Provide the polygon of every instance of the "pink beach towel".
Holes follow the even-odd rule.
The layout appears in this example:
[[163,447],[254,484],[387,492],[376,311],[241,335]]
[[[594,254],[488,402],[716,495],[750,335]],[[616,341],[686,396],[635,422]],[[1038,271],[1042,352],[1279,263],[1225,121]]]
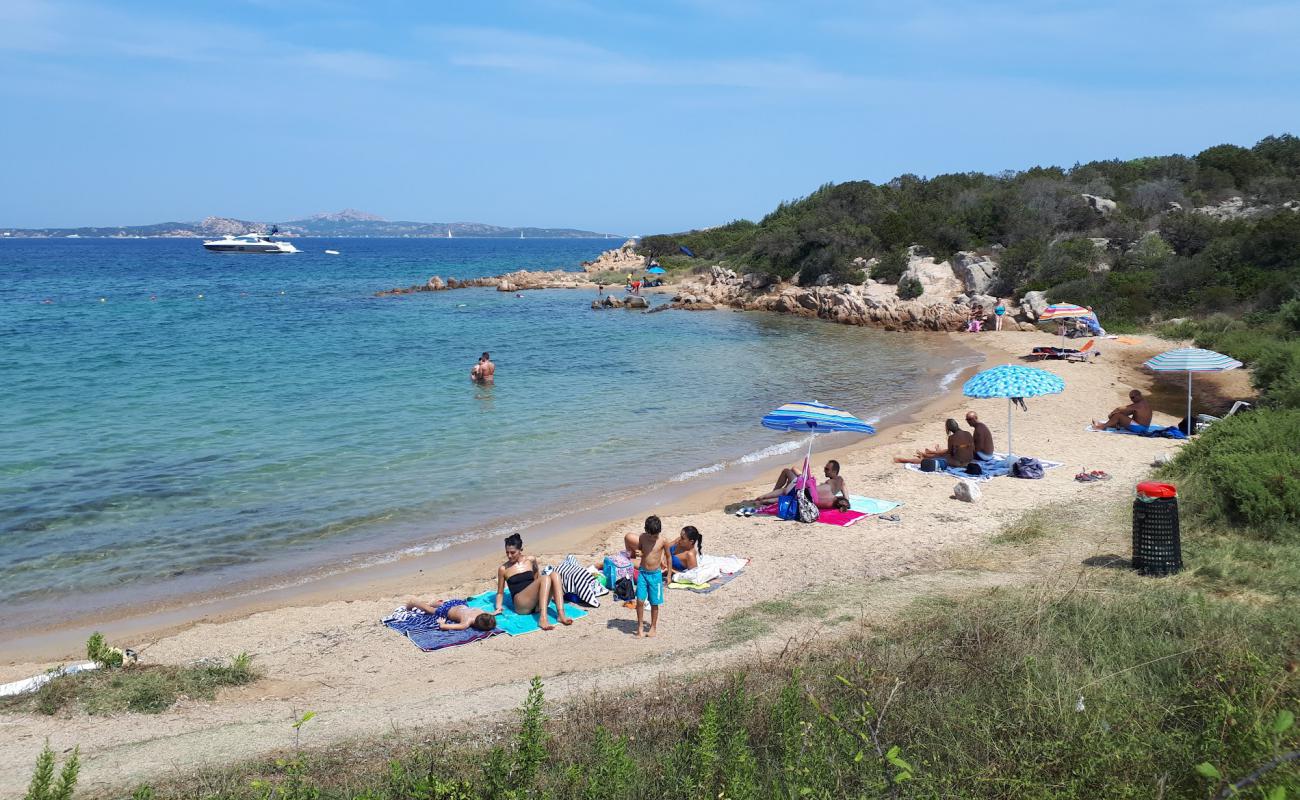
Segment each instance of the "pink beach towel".
[[[818,522],[841,527],[850,526],[860,519],[869,515],[855,511],[842,511],[834,509],[820,509]],[[776,516],[778,507],[776,503],[759,510],[760,514]]]

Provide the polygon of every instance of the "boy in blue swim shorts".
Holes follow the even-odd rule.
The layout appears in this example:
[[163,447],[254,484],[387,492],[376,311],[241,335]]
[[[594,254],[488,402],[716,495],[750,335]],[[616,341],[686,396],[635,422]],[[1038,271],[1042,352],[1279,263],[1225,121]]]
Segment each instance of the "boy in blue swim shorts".
[[[663,525],[657,516],[652,515],[645,520],[644,531],[639,540],[639,549],[641,556],[636,584],[637,638],[652,637],[656,636],[659,611],[664,599],[663,566],[668,557],[665,542],[660,536]],[[647,602],[651,605],[651,619],[648,634],[644,629],[644,609]]]

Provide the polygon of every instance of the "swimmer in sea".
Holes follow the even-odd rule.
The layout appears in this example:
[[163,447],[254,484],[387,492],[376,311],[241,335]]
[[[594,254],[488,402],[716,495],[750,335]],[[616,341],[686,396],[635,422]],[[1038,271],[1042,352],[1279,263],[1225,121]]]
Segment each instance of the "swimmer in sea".
[[490,360],[489,352],[484,352],[479,361],[470,371],[470,380],[484,384],[489,384],[494,383],[495,364]]

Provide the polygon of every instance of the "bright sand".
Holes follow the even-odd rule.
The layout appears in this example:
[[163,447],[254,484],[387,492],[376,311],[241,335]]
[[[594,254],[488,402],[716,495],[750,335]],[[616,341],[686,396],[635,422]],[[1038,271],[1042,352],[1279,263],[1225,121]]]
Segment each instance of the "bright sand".
[[[1052,362],[1037,364],[1066,378],[1064,394],[1029,400],[1029,413],[1013,412],[1016,453],[1065,462],[1039,482],[1002,478],[980,484],[984,496],[974,507],[950,498],[956,479],[906,471],[891,458],[942,442],[942,419],[974,409],[993,430],[999,449],[1006,443],[1006,400],[966,400],[957,382],[906,421],[852,447],[814,453],[817,466],[836,456],[851,493],[904,502],[897,524],[868,517],[847,528],[725,516],[721,506],[768,490],[771,477],[676,498],[640,497],[621,521],[575,528],[551,537],[523,531],[545,564],[572,553],[585,563],[597,563],[650,513],[661,514],[668,535],[691,523],[703,531],[706,553],[741,555],[753,560],[743,576],[708,596],[669,590],[657,639],[634,638],[634,612],[605,597],[600,607],[570,627],[516,638],[507,637],[425,654],[377,621],[411,594],[429,598],[465,596],[489,586],[500,558],[493,543],[465,552],[457,564],[412,558],[358,575],[264,596],[255,607],[216,607],[194,624],[195,609],[175,609],[118,626],[146,663],[179,664],[249,651],[266,677],[250,686],[224,691],[214,703],[183,701],[162,715],[117,717],[0,715],[0,796],[17,796],[45,739],[58,752],[80,745],[83,761],[82,786],[91,790],[261,755],[293,745],[292,719],[310,709],[318,714],[304,733],[304,745],[316,746],[430,726],[446,728],[518,707],[534,674],[545,679],[549,700],[709,669],[735,658],[782,650],[790,640],[835,635],[833,624],[811,618],[730,649],[711,645],[725,617],[756,602],[830,588],[848,619],[879,617],[855,598],[894,579],[942,570],[949,555],[973,548],[1033,507],[1118,500],[1129,496],[1155,456],[1181,447],[1175,441],[1085,432],[1088,421],[1125,402],[1128,389],[1152,386],[1140,362],[1176,344],[1146,337],[1099,341],[1103,356],[1088,364]],[[986,366],[1015,361],[1034,346],[1057,341],[1045,333],[1006,332],[953,338],[986,354]],[[0,672],[0,683],[37,673],[76,651],[55,636],[10,653]],[[1197,379],[1201,388],[1232,398],[1249,394],[1245,371]],[[1077,483],[1072,477],[1083,468],[1105,470],[1115,479],[1100,483]],[[1157,392],[1163,407],[1175,410],[1181,381],[1171,381]],[[1174,423],[1169,415],[1157,414],[1157,422]]]

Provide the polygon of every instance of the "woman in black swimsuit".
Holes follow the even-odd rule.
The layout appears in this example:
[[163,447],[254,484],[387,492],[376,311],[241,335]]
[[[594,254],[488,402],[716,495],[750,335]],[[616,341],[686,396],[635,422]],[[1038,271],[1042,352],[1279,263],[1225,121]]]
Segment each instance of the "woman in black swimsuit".
[[554,572],[545,576],[540,575],[540,567],[536,558],[524,555],[521,536],[513,534],[505,539],[506,562],[498,568],[498,583],[493,614],[499,614],[503,611],[504,593],[507,586],[510,590],[514,612],[521,614],[537,613],[540,629],[549,631],[555,627],[548,622],[548,606],[553,598],[558,611],[557,618],[562,625],[572,625],[572,620],[565,614],[563,585],[558,573]]

